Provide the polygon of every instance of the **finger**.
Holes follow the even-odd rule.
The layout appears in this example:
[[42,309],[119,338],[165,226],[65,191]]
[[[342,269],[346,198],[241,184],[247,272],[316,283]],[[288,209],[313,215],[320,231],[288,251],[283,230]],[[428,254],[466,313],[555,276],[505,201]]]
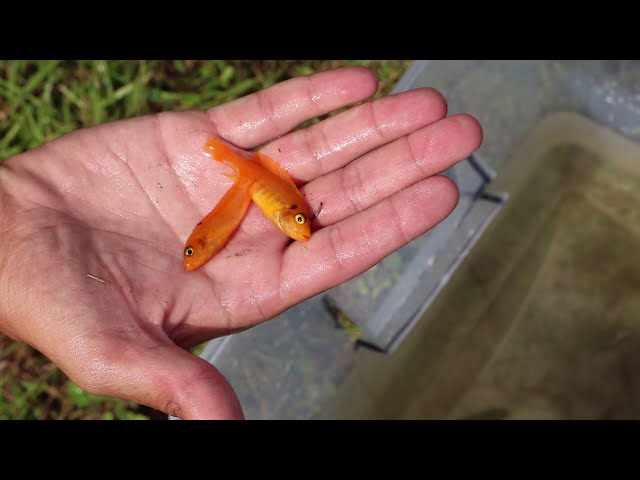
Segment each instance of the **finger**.
[[255,93],[213,108],[207,111],[207,116],[217,131],[223,138],[239,147],[247,149],[252,148],[288,132],[305,120],[328,113],[342,107],[362,100],[374,94],[377,89],[377,79],[371,70],[361,67],[349,67],[291,79]]
[[423,179],[442,172],[465,158],[478,149],[482,141],[482,130],[480,124],[472,116],[461,114],[446,118],[398,140],[361,158],[341,169],[324,176],[306,185],[301,189],[314,212],[322,203],[322,209],[315,223],[318,226],[330,225],[356,213],[367,209],[398,191]]
[[113,351],[107,351],[100,361],[95,363],[83,377],[90,379],[84,385],[79,382],[80,386],[95,394],[126,398],[182,419],[243,419],[243,413],[238,399],[232,387],[220,372],[211,364],[173,344],[167,344],[146,349],[137,345],[118,352],[118,357],[113,359]]
[[445,99],[438,91],[428,88],[421,88],[386,97],[351,109],[307,128],[294,132],[271,143],[261,150],[267,155],[277,159],[297,180],[308,181],[341,167],[356,158],[380,146],[399,138],[445,117],[447,113],[447,105]]
[[421,181],[368,209],[338,223],[315,232],[311,239],[303,245],[296,242],[289,247],[284,255],[280,297],[288,304],[294,304],[348,280],[366,271],[386,256],[431,229],[449,215],[457,205],[458,191],[456,186],[448,177],[436,176]]

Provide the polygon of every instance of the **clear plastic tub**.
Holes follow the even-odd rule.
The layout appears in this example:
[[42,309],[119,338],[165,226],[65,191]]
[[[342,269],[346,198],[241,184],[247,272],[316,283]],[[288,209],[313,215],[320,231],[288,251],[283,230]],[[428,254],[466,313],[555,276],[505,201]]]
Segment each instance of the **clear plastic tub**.
[[[394,363],[393,352],[402,347],[427,315],[431,305],[438,300],[450,279],[507,201],[511,184],[502,182],[498,188],[492,188],[492,179],[520,157],[514,155],[537,124],[552,112],[576,112],[635,141],[640,137],[640,63],[629,61],[420,61],[414,63],[397,85],[396,92],[423,86],[436,87],[447,97],[450,113],[465,112],[472,114],[481,122],[485,134],[483,145],[476,155],[446,172],[460,185],[461,201],[452,215],[433,230],[387,258],[357,278],[298,305],[271,321],[244,332],[210,342],[201,356],[216,365],[228,378],[238,393],[247,418],[273,418],[286,419],[323,417],[330,410],[340,417],[338,405],[355,380],[353,373],[360,353],[351,340],[356,337],[377,351],[376,362]],[[361,328],[351,338],[348,331],[336,327],[336,319],[355,321]]]

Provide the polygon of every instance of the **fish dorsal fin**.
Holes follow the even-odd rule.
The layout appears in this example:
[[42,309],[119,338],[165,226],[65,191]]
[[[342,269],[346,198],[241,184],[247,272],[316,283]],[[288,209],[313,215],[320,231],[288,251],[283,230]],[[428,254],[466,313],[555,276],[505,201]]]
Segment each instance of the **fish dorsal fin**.
[[256,152],[254,158],[254,159],[269,171],[284,181],[289,185],[297,189],[295,184],[287,171],[279,164],[274,160],[267,156],[259,152]]

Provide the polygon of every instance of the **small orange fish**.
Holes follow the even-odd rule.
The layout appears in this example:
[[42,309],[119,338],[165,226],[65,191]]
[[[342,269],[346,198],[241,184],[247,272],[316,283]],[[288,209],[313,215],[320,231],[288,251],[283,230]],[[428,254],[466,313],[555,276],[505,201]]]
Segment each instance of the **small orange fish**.
[[242,156],[237,153],[221,140],[217,138],[209,138],[203,150],[215,159],[230,166],[241,176],[249,176],[255,178],[249,190],[252,199],[268,218],[284,233],[296,241],[308,241],[311,235],[311,216],[302,195],[285,169],[272,159],[258,152],[250,159]]
[[200,267],[221,250],[227,243],[238,227],[247,210],[252,199],[271,221],[284,233],[295,240],[304,241],[308,240],[311,234],[310,227],[311,219],[308,209],[300,192],[284,168],[267,156],[257,152],[251,160],[237,153],[221,140],[217,138],[210,138],[204,148],[205,153],[217,160],[230,166],[235,170],[235,174],[224,174],[235,182],[216,206],[194,229],[186,242],[183,254],[184,270],[191,271]]
[[191,271],[200,267],[216,254],[225,246],[245,215],[251,201],[249,189],[253,181],[243,177],[238,177],[235,182],[212,211],[196,225],[186,242],[183,254],[183,262],[185,271]]

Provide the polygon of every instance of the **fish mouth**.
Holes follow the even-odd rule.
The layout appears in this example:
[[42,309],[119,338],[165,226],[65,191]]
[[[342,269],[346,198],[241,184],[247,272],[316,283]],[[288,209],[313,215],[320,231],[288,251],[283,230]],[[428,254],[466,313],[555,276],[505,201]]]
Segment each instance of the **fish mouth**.
[[295,241],[299,241],[304,242],[308,241],[310,238],[310,234],[308,234],[300,232],[288,232],[290,233],[285,232],[285,234]]
[[183,261],[184,270],[187,271],[192,271],[197,269],[198,267],[196,263],[194,262],[186,260]]
[[188,272],[194,270],[194,266],[193,268],[190,264],[186,263],[184,265],[184,270]]

